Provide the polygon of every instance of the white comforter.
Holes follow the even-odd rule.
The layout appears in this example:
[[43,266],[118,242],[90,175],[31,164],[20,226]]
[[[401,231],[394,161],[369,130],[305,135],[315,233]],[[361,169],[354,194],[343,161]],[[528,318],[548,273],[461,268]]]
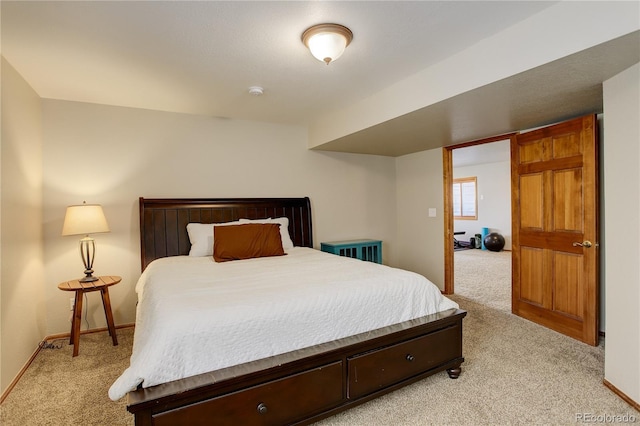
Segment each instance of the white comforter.
[[443,296],[435,285],[419,274],[363,261],[341,257],[307,248],[288,249],[286,256],[261,258],[220,263],[215,263],[211,257],[174,257],[158,259],[147,267],[136,286],[139,299],[134,342],[130,365],[109,389],[109,397],[117,401],[140,384],[147,387],[330,341],[452,308],[458,308],[457,304]]

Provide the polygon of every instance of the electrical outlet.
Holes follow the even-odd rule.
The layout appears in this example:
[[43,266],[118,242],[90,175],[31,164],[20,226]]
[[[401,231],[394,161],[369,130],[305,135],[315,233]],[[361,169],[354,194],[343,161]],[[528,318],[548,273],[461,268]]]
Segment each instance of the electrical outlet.
[[73,311],[74,310],[75,300],[74,298],[70,298],[69,301],[70,311]]

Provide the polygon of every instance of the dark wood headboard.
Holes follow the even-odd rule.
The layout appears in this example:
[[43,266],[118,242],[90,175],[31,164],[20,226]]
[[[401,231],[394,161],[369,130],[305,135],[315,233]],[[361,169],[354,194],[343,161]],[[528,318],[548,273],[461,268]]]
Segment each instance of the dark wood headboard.
[[285,217],[289,217],[289,232],[295,246],[313,247],[311,213],[310,201],[308,197],[300,198],[249,198],[227,199],[146,199],[141,196],[139,200],[140,218],[141,264],[143,272],[149,263],[157,258],[180,255],[188,255],[190,247],[186,226],[189,222],[210,223],[220,223],[238,220],[242,218],[255,219]]

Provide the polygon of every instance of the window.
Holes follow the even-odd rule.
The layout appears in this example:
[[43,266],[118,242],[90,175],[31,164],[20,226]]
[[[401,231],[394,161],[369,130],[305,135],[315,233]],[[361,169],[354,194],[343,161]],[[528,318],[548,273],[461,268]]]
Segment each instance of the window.
[[453,179],[453,189],[452,193],[453,203],[453,211],[454,219],[477,220],[477,181],[476,177],[469,177],[465,178]]

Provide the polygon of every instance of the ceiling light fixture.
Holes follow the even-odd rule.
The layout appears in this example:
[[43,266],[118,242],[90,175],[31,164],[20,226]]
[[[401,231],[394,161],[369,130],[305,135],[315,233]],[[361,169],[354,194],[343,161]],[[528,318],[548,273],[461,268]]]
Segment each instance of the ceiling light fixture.
[[353,39],[353,34],[349,28],[338,24],[319,24],[311,27],[304,31],[302,35],[302,41],[309,49],[314,57],[321,61],[324,61],[327,65],[331,62],[337,60],[343,53],[345,49]]
[[252,86],[248,88],[249,95],[250,94],[254,96],[260,96],[264,93],[264,89],[262,87],[258,86]]

